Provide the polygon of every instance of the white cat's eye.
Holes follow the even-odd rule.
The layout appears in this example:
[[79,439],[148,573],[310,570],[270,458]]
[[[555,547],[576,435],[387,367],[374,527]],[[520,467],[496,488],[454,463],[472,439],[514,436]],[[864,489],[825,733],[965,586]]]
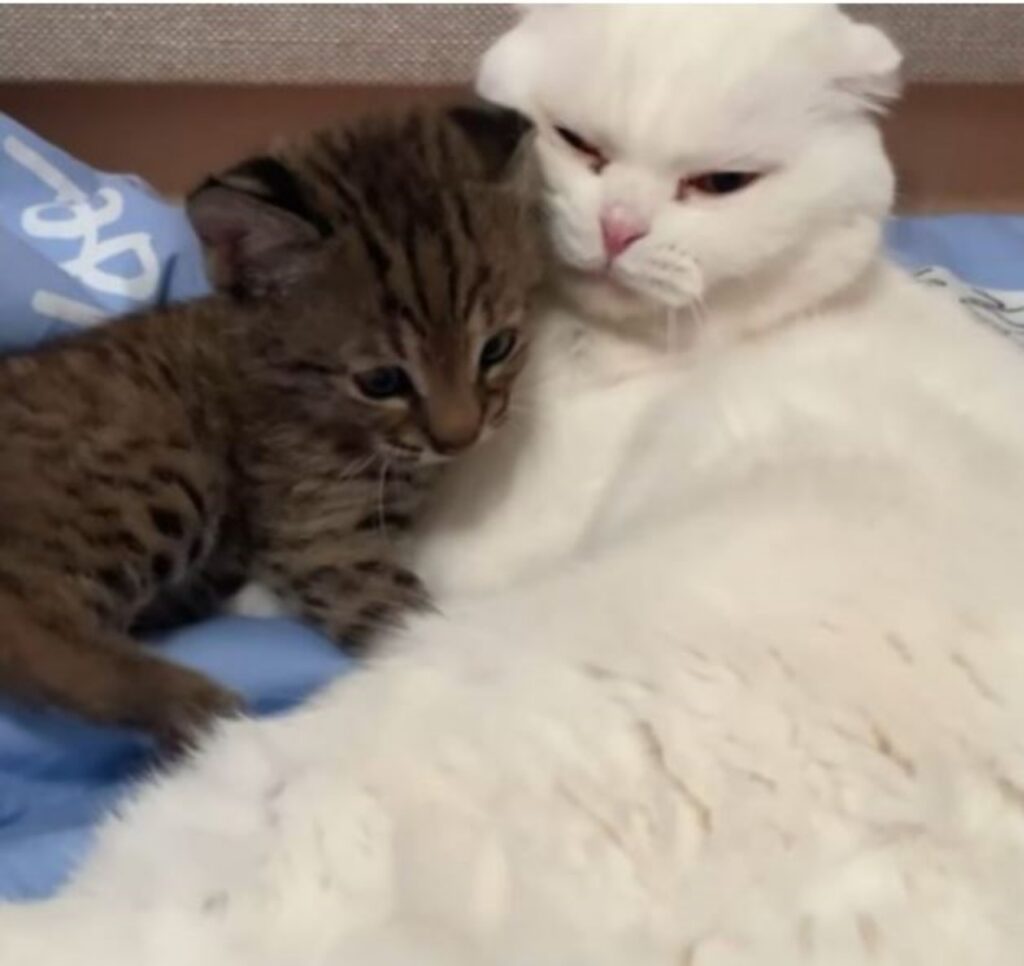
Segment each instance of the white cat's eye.
[[724,195],[734,193],[741,190],[760,178],[761,174],[757,172],[724,171],[707,172],[697,176],[680,179],[677,188],[677,198],[681,199],[694,191],[708,195]]
[[587,158],[593,170],[598,172],[607,165],[608,160],[601,150],[578,134],[570,129],[560,126],[555,126],[555,130],[561,139],[574,150]]

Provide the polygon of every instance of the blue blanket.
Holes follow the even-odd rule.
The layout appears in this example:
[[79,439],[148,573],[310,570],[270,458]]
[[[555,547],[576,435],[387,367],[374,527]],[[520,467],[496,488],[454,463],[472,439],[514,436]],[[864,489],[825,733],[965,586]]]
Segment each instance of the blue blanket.
[[[199,250],[181,210],[160,200],[138,179],[96,173],[0,116],[0,349],[32,345],[50,336],[126,310],[206,291]],[[98,817],[152,764],[151,749],[136,736],[91,728],[54,714],[28,712],[0,703],[0,898],[31,898],[53,892],[83,853]],[[291,621],[222,618],[173,634],[156,644],[170,657],[201,669],[245,694],[258,714],[272,714],[295,704],[347,668],[347,661],[313,631]],[[974,283],[997,289],[1024,290],[1024,217],[960,216],[894,219],[887,240],[896,256],[911,266],[942,265]],[[1016,308],[1000,309],[994,321],[1014,325]],[[927,279],[934,284],[948,283],[942,274]]]

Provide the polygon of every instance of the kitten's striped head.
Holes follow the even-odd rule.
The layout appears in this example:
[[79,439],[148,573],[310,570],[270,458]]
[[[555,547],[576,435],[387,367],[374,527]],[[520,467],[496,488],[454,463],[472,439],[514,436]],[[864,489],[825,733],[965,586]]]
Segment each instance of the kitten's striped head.
[[286,308],[286,316],[276,311],[268,347],[274,376],[309,407],[311,417],[363,427],[378,451],[387,457],[431,461],[465,449],[504,418],[513,381],[522,367],[529,338],[528,305],[542,278],[544,235],[538,212],[537,177],[527,143],[531,125],[515,112],[473,106],[408,112],[325,130],[210,179],[189,198],[190,217],[207,247],[216,285],[242,298],[269,300]]

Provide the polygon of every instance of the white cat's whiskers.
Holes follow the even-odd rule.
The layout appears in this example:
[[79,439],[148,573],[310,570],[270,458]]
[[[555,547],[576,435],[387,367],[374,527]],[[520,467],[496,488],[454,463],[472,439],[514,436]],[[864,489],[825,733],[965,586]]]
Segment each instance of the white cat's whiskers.
[[693,325],[694,331],[694,341],[703,346],[713,345],[720,341],[721,333],[717,331],[711,321],[710,312],[705,298],[701,295],[695,297],[688,307],[689,318]]
[[512,417],[523,417],[533,422],[538,422],[544,424],[550,424],[552,420],[548,408],[543,406],[528,404],[521,404],[510,403],[507,410]]
[[680,327],[682,321],[677,310],[673,307],[665,307],[663,321],[663,328],[666,354],[677,354],[681,348]]

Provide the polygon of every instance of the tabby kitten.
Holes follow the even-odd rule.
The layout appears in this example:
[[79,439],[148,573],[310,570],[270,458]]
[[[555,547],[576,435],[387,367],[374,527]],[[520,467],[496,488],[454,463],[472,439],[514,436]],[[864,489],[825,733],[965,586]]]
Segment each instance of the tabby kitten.
[[49,703],[94,720],[144,729],[173,746],[211,716],[237,707],[237,698],[206,678],[138,647],[130,632],[161,625],[183,605],[205,596],[210,606],[249,579],[260,580],[343,647],[361,643],[376,627],[426,600],[417,578],[397,565],[392,540],[406,530],[439,467],[502,422],[528,340],[526,305],[540,277],[542,260],[526,122],[512,112],[469,107],[411,113],[329,130],[212,179],[190,198],[191,217],[207,244],[219,283],[234,292],[131,317],[38,351],[0,359],[0,689],[23,699]]

